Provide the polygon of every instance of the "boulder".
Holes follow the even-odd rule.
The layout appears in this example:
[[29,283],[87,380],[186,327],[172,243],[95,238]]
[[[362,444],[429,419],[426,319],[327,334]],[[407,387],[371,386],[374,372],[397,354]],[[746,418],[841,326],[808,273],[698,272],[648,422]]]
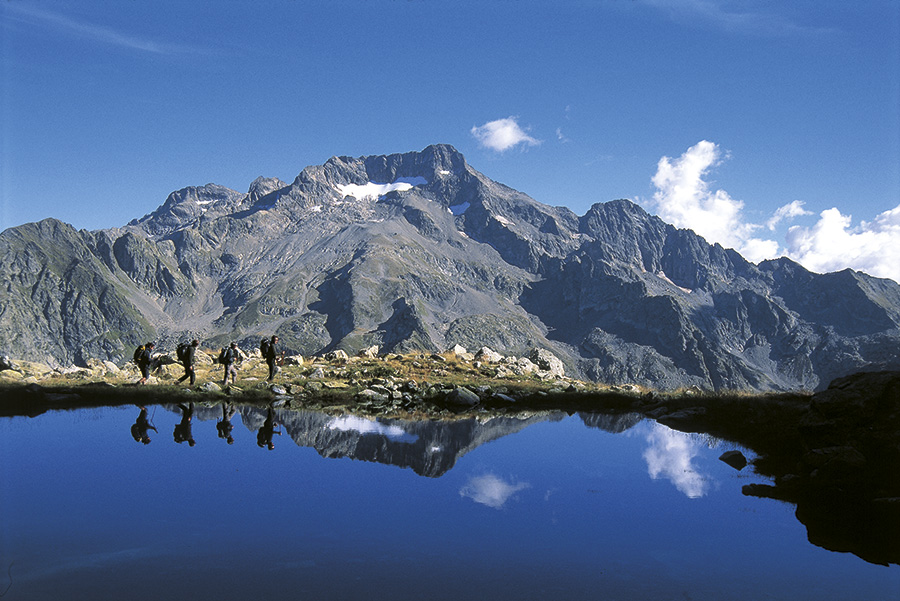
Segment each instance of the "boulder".
[[119,375],[123,372],[119,367],[112,362],[105,359],[102,363],[104,368],[105,368],[108,375]]
[[377,358],[379,353],[380,349],[378,345],[374,345],[359,351],[358,356],[369,359],[373,359]]
[[284,365],[303,366],[304,364],[304,359],[302,355],[294,355],[290,356],[284,358]]
[[360,391],[357,395],[358,400],[363,401],[369,401],[377,403],[384,403],[389,401],[389,396],[376,391],[371,389],[367,389]]
[[204,392],[213,392],[213,393],[222,391],[222,389],[219,385],[214,382],[206,382],[199,387],[200,390]]
[[325,354],[324,359],[331,362],[346,362],[349,360],[349,356],[345,351],[338,349],[339,350],[332,351]]
[[459,360],[472,362],[475,358],[474,354],[470,353],[466,348],[458,344],[457,344],[447,351],[447,352],[452,354],[458,358]]
[[529,359],[524,357],[517,359],[515,363],[514,370],[517,375],[525,375],[533,373],[538,370],[538,366]]
[[169,365],[178,363],[177,357],[172,353],[159,352],[151,354],[151,360],[154,364],[159,365]]
[[0,371],[11,370],[15,370],[16,368],[15,364],[8,358],[10,357],[3,355],[5,356],[0,356]]
[[556,377],[561,377],[565,376],[565,369],[562,361],[548,350],[535,348],[529,354],[529,358],[537,367],[540,371],[547,372]]
[[25,376],[18,371],[12,370],[4,370],[0,372],[0,381],[21,381]]
[[480,403],[480,399],[477,394],[466,388],[462,386],[453,389],[446,397],[447,402],[455,405],[464,406],[474,406]]
[[475,353],[475,358],[476,360],[488,363],[498,363],[503,360],[503,356],[486,346],[484,346]]
[[195,353],[195,364],[208,366],[216,364],[219,351],[203,351],[198,349]]

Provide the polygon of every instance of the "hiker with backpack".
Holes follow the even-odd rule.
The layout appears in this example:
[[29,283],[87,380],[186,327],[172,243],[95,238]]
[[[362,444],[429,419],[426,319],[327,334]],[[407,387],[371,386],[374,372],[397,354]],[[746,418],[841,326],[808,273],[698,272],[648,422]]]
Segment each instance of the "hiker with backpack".
[[174,441],[179,444],[186,441],[191,448],[196,444],[192,434],[192,419],[194,411],[194,403],[190,402],[188,407],[182,404],[177,405],[182,411],[182,418],[180,423],[175,426],[173,433]]
[[226,440],[227,444],[233,444],[234,440],[232,433],[234,427],[231,421],[236,412],[235,407],[229,403],[223,403],[222,407],[223,413],[222,420],[218,422],[216,426],[218,437]]
[[266,448],[269,450],[273,450],[275,446],[273,440],[273,435],[276,434],[281,435],[282,431],[274,429],[279,425],[275,420],[273,408],[270,406],[267,411],[267,416],[262,426],[257,434],[257,443],[260,448]]
[[136,421],[131,427],[131,433],[135,441],[145,444],[152,442],[148,432],[151,428],[154,432],[158,432],[156,428],[152,423],[148,417],[148,413],[146,408],[142,406],[139,406],[140,412]]
[[155,343],[149,342],[145,345],[139,346],[135,351],[133,358],[135,362],[140,370],[142,376],[137,384],[142,385],[146,384],[147,380],[150,376],[150,371],[152,363],[151,353],[155,347]]
[[178,359],[184,367],[185,374],[176,381],[180,383],[189,378],[191,387],[195,384],[196,377],[194,369],[195,356],[195,352],[199,344],[199,340],[195,339],[190,343],[182,343],[177,347],[176,352]]
[[224,372],[223,385],[227,384],[229,376],[230,374],[233,385],[236,381],[237,371],[235,364],[240,357],[236,342],[231,342],[230,347],[223,350],[220,354],[220,361],[224,366]]
[[276,335],[272,335],[270,340],[263,339],[260,348],[263,357],[268,365],[268,381],[272,381],[277,371],[276,361],[278,356],[277,345],[279,339]]

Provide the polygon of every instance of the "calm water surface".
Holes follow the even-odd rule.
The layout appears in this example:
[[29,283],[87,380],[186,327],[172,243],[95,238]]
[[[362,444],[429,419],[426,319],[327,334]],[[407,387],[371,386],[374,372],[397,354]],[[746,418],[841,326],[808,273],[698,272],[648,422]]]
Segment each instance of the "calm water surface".
[[738,472],[716,458],[735,446],[630,417],[546,415],[453,423],[382,421],[309,412],[275,412],[274,450],[257,445],[267,415],[263,409],[239,408],[233,419],[233,445],[217,434],[222,408],[197,406],[189,428],[196,445],[175,442],[183,412],[176,406],[147,408],[156,429],[149,444],[136,442],[130,429],[140,414],[137,408],[108,408],[46,413],[35,418],[0,418],[0,507],[0,592],[9,587],[2,601],[41,599],[529,599],[742,599],[900,600],[900,567],[872,565],[850,554],[836,553],[811,545],[790,504],[741,495],[741,485],[765,481],[746,470]]

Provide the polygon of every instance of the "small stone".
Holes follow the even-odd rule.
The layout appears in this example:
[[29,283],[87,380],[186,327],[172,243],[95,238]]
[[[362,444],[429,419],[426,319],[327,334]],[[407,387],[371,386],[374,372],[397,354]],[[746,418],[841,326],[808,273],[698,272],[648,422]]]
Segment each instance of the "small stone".
[[743,453],[737,450],[732,450],[724,453],[718,459],[739,471],[743,469],[748,463],[746,458]]

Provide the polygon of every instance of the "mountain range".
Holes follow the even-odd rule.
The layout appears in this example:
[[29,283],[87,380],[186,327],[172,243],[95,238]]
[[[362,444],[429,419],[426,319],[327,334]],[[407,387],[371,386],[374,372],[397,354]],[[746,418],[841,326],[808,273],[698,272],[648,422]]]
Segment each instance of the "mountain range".
[[900,369],[900,284],[850,270],[819,275],[786,258],[752,264],[736,252],[664,222],[627,199],[598,203],[580,217],[567,208],[547,206],[478,172],[450,145],[431,145],[420,152],[364,157],[333,157],[320,166],[307,167],[290,183],[258,177],[244,194],[213,184],[174,191],[156,210],[119,228],[86,232],[51,218],[0,232],[0,353],[53,365],[84,365],[89,358],[125,360],[136,345],[153,339],[164,348],[197,336],[205,346],[220,347],[233,340],[246,347],[257,346],[261,337],[277,333],[288,352],[312,355],[339,349],[352,353],[377,344],[383,352],[441,351],[458,344],[475,350],[484,346],[511,356],[544,347],[562,360],[571,376],[612,383],[633,383],[668,389],[688,387],[766,391],[822,388],[834,378],[861,370]]

